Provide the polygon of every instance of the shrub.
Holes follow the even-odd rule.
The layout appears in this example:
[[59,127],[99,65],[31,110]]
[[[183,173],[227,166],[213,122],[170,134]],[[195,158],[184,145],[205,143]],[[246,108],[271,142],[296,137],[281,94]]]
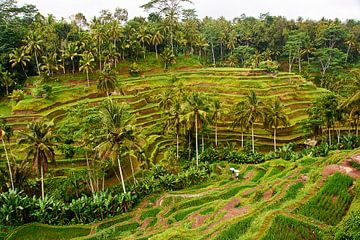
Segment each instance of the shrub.
[[26,94],[22,91],[24,90],[15,90],[12,92],[11,99],[14,100],[16,102],[18,102],[24,99],[25,95]]
[[260,69],[264,69],[269,72],[275,72],[279,70],[279,66],[280,66],[278,62],[274,61],[266,60],[268,61],[263,61],[259,63],[259,67]]
[[129,74],[132,76],[139,76],[140,72],[140,69],[137,63],[136,62],[132,63],[129,67]]
[[52,95],[52,90],[53,90],[51,86],[47,84],[42,84],[44,85],[41,85],[35,89],[35,96],[37,97],[46,98],[44,99],[49,99]]

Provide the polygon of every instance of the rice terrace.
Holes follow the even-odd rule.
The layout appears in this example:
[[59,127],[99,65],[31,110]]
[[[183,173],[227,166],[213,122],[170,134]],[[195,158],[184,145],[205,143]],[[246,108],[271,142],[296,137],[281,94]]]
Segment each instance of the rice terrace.
[[[89,8],[80,12],[75,4],[61,10],[52,3],[47,5],[38,1],[0,0],[0,239],[56,240],[61,239],[177,239],[318,240],[360,240],[360,20],[351,10],[360,12],[359,3],[329,4],[328,12],[319,10],[318,15],[306,15],[310,5],[304,1],[303,17],[277,13],[276,0],[271,11],[277,14],[262,13],[257,17],[234,12],[235,6],[253,4],[237,0],[223,10],[222,17],[211,16],[212,3],[201,0],[164,0],[136,1],[136,6],[110,0],[103,6],[89,0]],[[349,15],[335,16],[329,15],[332,8],[340,8]],[[116,4],[109,10],[101,10],[112,4]],[[72,11],[71,17],[67,17],[67,9]]]

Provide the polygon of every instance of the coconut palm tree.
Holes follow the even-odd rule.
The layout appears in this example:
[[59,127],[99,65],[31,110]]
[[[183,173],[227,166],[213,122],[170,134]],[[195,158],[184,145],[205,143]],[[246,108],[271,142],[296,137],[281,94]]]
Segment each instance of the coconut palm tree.
[[146,51],[145,44],[149,44],[150,40],[151,40],[151,36],[147,31],[147,27],[143,25],[142,25],[139,30],[137,37],[139,41],[142,45],[144,56],[144,60],[146,57]]
[[38,32],[34,31],[29,31],[29,35],[27,35],[24,41],[26,45],[25,44],[24,50],[25,48],[26,53],[30,54],[34,54],[37,68],[38,73],[40,76],[40,66],[38,58],[39,58],[42,50],[43,46],[42,47],[44,41],[41,39],[41,35]]
[[284,107],[281,103],[279,99],[280,98],[275,98],[275,100],[264,109],[264,117],[265,115],[264,121],[264,125],[266,129],[273,129],[274,151],[278,150],[277,149],[276,139],[277,135],[277,130],[279,126],[283,126],[285,127],[289,125],[289,121]]
[[212,121],[215,125],[215,147],[219,146],[218,145],[218,122],[221,117],[221,104],[219,99],[215,99],[213,102],[212,109],[212,114],[211,119]]
[[153,46],[154,44],[156,56],[156,59],[158,59],[158,45],[162,43],[164,39],[164,37],[159,30],[155,32],[151,37],[150,41]]
[[30,62],[31,58],[22,48],[16,48],[18,49],[14,49],[9,55],[10,59],[9,62],[11,63],[11,67],[14,68],[18,65],[20,65],[26,77],[28,77],[24,67],[26,67],[27,63]]
[[86,53],[82,54],[81,57],[80,62],[80,66],[79,71],[86,72],[88,87],[90,87],[89,74],[89,70],[90,72],[94,70],[93,64],[95,60],[92,54],[93,53]]
[[101,112],[102,120],[103,125],[107,133],[105,137],[102,142],[95,148],[99,153],[101,158],[105,158],[109,157],[112,159],[113,163],[117,162],[118,168],[120,174],[122,187],[125,194],[126,191],[120,157],[122,152],[127,147],[134,137],[135,130],[134,123],[134,118],[129,111],[129,107],[126,105],[119,105],[109,100],[106,105]]
[[166,71],[168,67],[169,64],[171,64],[175,63],[176,59],[175,56],[170,49],[166,48],[160,55],[161,58],[163,62],[164,66],[164,71]]
[[0,138],[2,142],[3,147],[5,152],[5,156],[6,158],[9,171],[10,178],[11,184],[12,191],[13,190],[15,190],[14,185],[13,176],[10,163],[7,151],[5,144],[4,138],[5,134],[5,131],[0,128]]
[[9,88],[15,84],[15,82],[12,77],[13,77],[11,73],[7,71],[3,72],[0,72],[0,86],[2,86],[4,87],[6,91],[6,94],[8,97],[9,93]]
[[245,110],[245,106],[244,102],[239,102],[235,107],[234,111],[234,115],[235,117],[233,121],[232,126],[233,129],[238,127],[241,131],[241,147],[244,148],[244,131],[247,127],[248,129],[248,122],[245,121],[244,114]]
[[116,77],[115,73],[108,68],[103,69],[105,70],[100,71],[97,88],[101,91],[106,93],[109,98],[109,93],[114,91],[116,88]]
[[244,121],[248,122],[251,127],[252,143],[252,151],[254,154],[255,150],[254,127],[255,122],[263,119],[263,105],[262,103],[254,91],[250,91],[248,95],[247,94],[246,99],[244,103],[244,107],[245,109],[242,116],[244,119]]
[[175,129],[176,135],[176,144],[177,148],[176,155],[177,159],[179,159],[179,140],[180,130],[182,119],[183,110],[179,101],[176,100],[168,113],[168,115],[165,122],[165,128],[169,130]]
[[167,113],[171,108],[173,106],[174,100],[174,91],[170,89],[166,90],[157,96],[157,100],[159,105],[159,109],[163,111],[163,113]]
[[37,170],[36,171],[38,175],[40,172],[41,179],[41,186],[42,200],[45,196],[44,189],[44,174],[48,172],[48,162],[50,161],[55,162],[55,155],[53,147],[54,145],[54,136],[51,129],[52,129],[53,123],[39,122],[35,122],[28,125],[28,132],[20,132],[20,137],[19,144],[24,144],[26,145],[22,152],[28,153],[27,154],[25,159],[29,159],[32,155],[32,162],[33,170]]
[[197,167],[199,164],[199,159],[198,138],[198,128],[201,127],[206,120],[207,112],[207,108],[206,101],[204,97],[198,93],[193,93],[187,100],[186,98],[188,105],[188,111],[189,111],[185,116],[186,122],[190,125],[195,126],[195,135],[196,157],[196,161]]
[[72,72],[74,75],[75,71],[75,59],[79,54],[79,48],[77,44],[78,43],[73,42],[69,42],[66,47],[65,52],[65,54],[66,58],[71,60],[72,64]]

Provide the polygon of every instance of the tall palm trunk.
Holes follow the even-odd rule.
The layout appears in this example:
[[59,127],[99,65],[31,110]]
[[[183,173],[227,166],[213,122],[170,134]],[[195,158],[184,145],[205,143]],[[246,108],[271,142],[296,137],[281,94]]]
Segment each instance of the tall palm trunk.
[[155,49],[156,55],[156,59],[158,59],[158,53],[157,44],[155,44]]
[[177,150],[177,154],[176,152],[177,159],[179,159],[179,135],[177,132],[176,137]]
[[252,128],[252,152],[255,153],[255,149],[254,136],[254,124],[253,123],[251,124]]
[[212,54],[213,62],[214,66],[216,64],[215,55],[214,49],[214,45],[212,42],[211,45]]
[[22,69],[26,77],[27,79],[28,77],[28,76],[25,70],[23,65],[21,64]]
[[217,121],[215,124],[215,147],[219,146],[218,145],[218,138],[217,129],[218,131]]
[[277,149],[276,136],[277,132],[277,128],[275,126],[274,131],[274,149],[275,153]]
[[130,151],[129,158],[132,172],[133,182],[134,180],[134,185],[136,185],[136,178],[135,177],[133,165],[131,155],[131,149]]
[[244,148],[244,133],[242,130],[241,135],[241,147]]
[[199,161],[198,150],[198,124],[197,120],[198,122],[197,118],[198,118],[197,114],[195,114],[195,137],[196,145],[195,143],[196,147],[196,162],[197,166],[199,165]]
[[331,138],[331,130],[329,126],[328,129],[328,135],[329,145],[332,145]]
[[45,195],[44,190],[44,171],[43,160],[41,163],[41,185],[42,199],[44,200]]
[[120,175],[121,179],[122,189],[123,187],[123,192],[126,193],[126,190],[123,176],[121,164],[119,155],[118,154],[117,158],[119,170]]
[[34,55],[35,53],[35,58],[37,67],[38,75],[40,75],[40,68],[38,60],[37,52],[35,50]]
[[86,160],[88,171],[89,182],[91,191],[93,193],[95,192],[94,187],[92,180],[91,171],[90,172],[90,167],[88,159],[87,151],[85,152],[86,158]]
[[7,151],[3,137],[1,137],[2,142],[5,153],[6,158],[9,170],[10,179],[11,183],[12,190],[15,190],[14,185],[12,172],[10,163]]
[[73,58],[72,63],[72,72],[74,75],[75,71],[75,62]]
[[204,151],[204,137],[202,132],[202,154]]
[[88,70],[86,71],[87,77],[88,88],[89,86],[90,88],[89,75]]

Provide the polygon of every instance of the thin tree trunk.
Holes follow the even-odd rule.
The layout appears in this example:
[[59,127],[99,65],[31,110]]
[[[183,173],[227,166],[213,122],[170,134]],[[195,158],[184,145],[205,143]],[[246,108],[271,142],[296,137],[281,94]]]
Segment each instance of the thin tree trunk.
[[178,160],[179,158],[179,135],[177,132],[176,137],[177,151],[177,156],[176,154]]
[[331,138],[331,130],[329,126],[328,129],[328,135],[329,145],[332,145]]
[[219,146],[218,145],[218,137],[217,132],[218,128],[217,125],[217,121],[215,124],[215,147]]
[[43,162],[39,163],[41,164],[41,186],[42,198],[44,201],[44,196],[45,198],[44,193],[44,175]]
[[7,151],[4,140],[3,141],[3,137],[1,137],[2,142],[5,153],[6,158],[9,170],[10,179],[11,183],[12,190],[15,190],[14,185],[12,172],[10,162],[9,160]]
[[215,55],[214,50],[214,45],[212,42],[211,44],[212,56],[213,60],[213,64],[216,65]]
[[204,137],[202,132],[202,154],[204,151]]
[[86,71],[87,77],[88,87],[90,87],[89,76],[88,70]]
[[86,156],[86,161],[88,169],[89,182],[90,184],[91,191],[92,193],[96,192],[94,190],[94,186],[92,180],[91,172],[89,163],[88,158],[87,151],[85,152]]
[[126,191],[123,175],[121,165],[119,156],[117,157],[119,169],[121,179],[121,183],[123,188],[123,192],[126,193]]
[[274,139],[273,138],[274,142],[274,150],[276,153],[277,147],[276,137],[277,133],[277,128],[274,128],[274,137],[273,135]]
[[252,152],[255,153],[255,149],[254,136],[254,126],[253,125],[255,124],[252,123]]
[[35,58],[38,72],[38,75],[40,75],[40,69],[37,55],[37,53],[35,50]]
[[23,65],[21,64],[22,69],[26,77],[27,79],[28,77],[28,76],[25,70]]
[[195,138],[196,144],[195,143],[196,147],[196,162],[197,166],[199,165],[199,161],[198,150],[198,128],[197,123],[198,125],[197,120],[197,114],[195,114],[195,136],[196,140]]
[[188,139],[188,143],[189,141],[188,146],[188,159],[190,162],[191,152],[191,140],[190,131],[188,135],[189,136]]
[[347,64],[349,54],[351,47],[350,43],[348,46],[348,47],[345,60],[345,64]]
[[129,158],[132,172],[133,182],[134,180],[134,185],[136,185],[136,178],[135,177],[133,165],[131,155],[131,149],[130,151]]
[[241,137],[241,147],[244,148],[244,133],[242,130]]
[[158,53],[157,44],[155,44],[155,49],[156,55],[156,59],[158,59]]
[[75,71],[75,63],[73,59],[72,61],[72,67],[73,67],[72,72],[74,75]]

